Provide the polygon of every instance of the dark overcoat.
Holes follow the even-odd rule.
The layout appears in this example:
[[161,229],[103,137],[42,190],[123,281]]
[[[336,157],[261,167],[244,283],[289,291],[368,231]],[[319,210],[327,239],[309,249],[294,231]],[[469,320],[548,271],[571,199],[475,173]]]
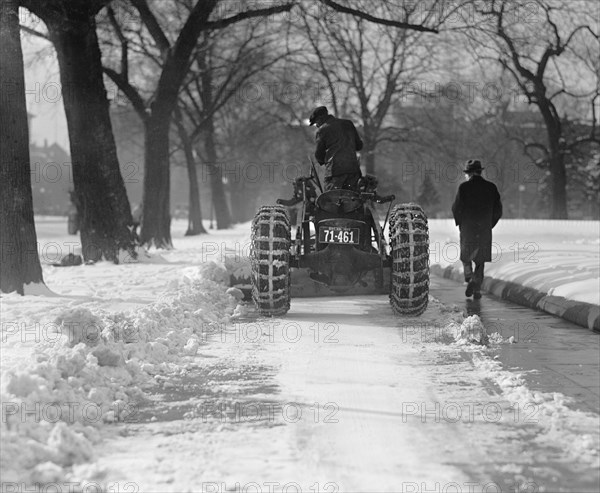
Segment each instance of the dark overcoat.
[[331,115],[328,115],[325,121],[318,129],[316,133],[316,146],[315,157],[320,164],[326,166],[325,177],[338,176],[344,174],[360,172],[360,166],[356,155],[356,151],[360,151],[363,147],[363,143],[353,123],[349,120],[335,118]]
[[492,240],[492,230],[502,215],[502,204],[496,185],[477,175],[472,175],[470,179],[459,186],[452,210],[455,221],[460,230],[461,262],[467,262],[472,261],[476,263],[491,262]]

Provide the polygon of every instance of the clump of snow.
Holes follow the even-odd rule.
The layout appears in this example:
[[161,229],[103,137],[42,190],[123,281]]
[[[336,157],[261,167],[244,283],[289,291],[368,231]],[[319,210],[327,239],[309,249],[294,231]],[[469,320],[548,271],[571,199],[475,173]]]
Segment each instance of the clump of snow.
[[250,258],[246,256],[230,256],[225,258],[225,265],[228,271],[233,278],[238,279],[249,279],[251,275],[251,265]]
[[66,337],[65,343],[72,347],[79,343],[83,343],[89,346],[94,346],[100,341],[101,331],[103,330],[104,324],[100,317],[90,312],[90,310],[85,308],[74,308],[76,309],[63,311],[54,321],[52,328],[56,333]]
[[58,337],[38,342],[32,358],[18,370],[10,369],[2,374],[2,454],[0,461],[3,477],[10,480],[46,482],[68,477],[74,465],[85,463],[93,459],[93,444],[99,440],[98,429],[108,423],[125,420],[134,415],[137,404],[144,399],[144,388],[156,384],[153,376],[181,371],[193,361],[189,358],[197,354],[201,338],[211,324],[228,322],[237,304],[236,296],[227,293],[229,275],[224,265],[216,262],[209,262],[189,270],[153,303],[129,312],[108,313],[102,310],[77,307],[64,309],[55,319],[53,325]]
[[512,344],[516,343],[514,335],[511,336],[507,338],[505,338],[498,332],[494,332],[488,336],[489,342],[493,344],[500,344],[505,343]]
[[194,337],[189,339],[183,348],[184,355],[185,354],[191,356],[195,356],[197,353],[200,345],[199,341],[197,337]]
[[87,462],[92,459],[94,455],[92,445],[88,439],[81,433],[75,431],[64,422],[58,422],[52,429],[49,435],[47,443],[49,448],[56,453],[56,458],[61,466],[70,466],[77,463]]
[[31,478],[34,483],[39,483],[43,484],[50,483],[57,483],[63,478],[65,474],[63,468],[53,462],[48,461],[36,465],[31,474]]
[[240,289],[236,287],[231,287],[225,292],[228,294],[232,296],[238,301],[240,301],[244,298],[244,294],[241,289]]
[[486,330],[481,320],[478,315],[473,315],[465,318],[460,327],[460,331],[457,331],[456,340],[458,344],[465,344],[488,345],[489,339]]

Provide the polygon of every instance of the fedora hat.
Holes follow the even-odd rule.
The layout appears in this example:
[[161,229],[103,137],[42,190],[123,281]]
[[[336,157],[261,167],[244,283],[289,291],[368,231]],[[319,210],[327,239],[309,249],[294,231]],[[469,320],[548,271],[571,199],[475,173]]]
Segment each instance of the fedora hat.
[[309,122],[310,126],[314,125],[319,117],[325,116],[328,115],[328,111],[326,107],[324,106],[319,106],[313,110],[309,118]]
[[466,167],[463,171],[466,173],[470,173],[480,171],[484,169],[482,166],[480,161],[471,159],[466,162]]

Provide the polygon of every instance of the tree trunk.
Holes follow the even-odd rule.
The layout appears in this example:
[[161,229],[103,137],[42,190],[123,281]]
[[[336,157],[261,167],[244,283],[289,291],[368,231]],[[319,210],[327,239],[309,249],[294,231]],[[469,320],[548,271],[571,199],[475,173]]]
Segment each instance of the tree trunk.
[[552,186],[552,200],[551,219],[568,219],[567,200],[566,187],[567,183],[566,176],[566,170],[564,164],[564,157],[561,151],[559,150],[551,150],[550,163]]
[[142,218],[140,239],[143,244],[153,245],[157,248],[172,248],[172,244],[170,232],[170,185],[169,144],[170,112],[166,113],[162,111],[153,111],[151,116],[145,122],[145,167],[143,197],[144,214]]
[[6,293],[16,291],[23,296],[25,283],[43,283],[42,271],[37,250],[37,240],[34,222],[30,169],[29,141],[25,92],[23,58],[20,37],[18,6],[18,0],[3,0],[0,4],[0,86],[2,90],[0,101],[0,236],[1,240],[0,259],[0,290]]
[[202,223],[202,218],[200,198],[196,165],[196,164],[192,154],[190,161],[186,156],[189,184],[189,205],[188,228],[184,236],[190,236],[202,234],[206,234],[207,232]]
[[[219,165],[215,143],[214,115],[208,114],[203,124],[204,144],[206,155],[208,162],[206,163],[211,189],[211,199],[217,222],[217,229],[228,229],[231,225],[231,217],[223,185],[221,165]],[[200,76],[201,80],[202,92],[201,97],[204,108],[209,108],[214,104],[213,97],[213,82],[211,69],[207,66],[206,57],[211,55],[206,50],[197,60],[202,70]],[[212,226],[212,211],[211,213],[211,228]]]
[[561,147],[562,133],[560,121],[557,121],[551,108],[551,102],[547,100],[544,94],[537,93],[538,104],[537,103],[545,123],[548,140],[549,156],[549,167],[551,175],[551,191],[550,189],[552,203],[551,210],[551,219],[568,219],[567,204],[567,185],[566,170],[564,161],[564,157]]
[[188,228],[184,236],[192,236],[207,233],[202,223],[201,205],[196,166],[192,144],[188,135],[183,125],[181,118],[181,114],[178,108],[176,110],[176,124],[185,155],[189,182],[189,199]]
[[97,261],[103,258],[117,262],[119,249],[133,251],[134,245],[131,210],[122,176],[120,172],[113,132],[109,114],[109,106],[103,81],[103,75],[94,15],[85,8],[72,8],[51,16],[42,16],[48,27],[50,38],[57,51],[70,144],[75,195],[80,206],[79,213],[83,254],[85,260]]
[[249,205],[246,197],[247,193],[242,180],[235,180],[235,183],[230,184],[231,198],[230,202],[231,206],[232,223],[238,223],[245,222],[250,211],[253,212],[253,209]]
[[549,147],[550,151],[549,162],[551,174],[551,192],[552,198],[551,219],[568,219],[567,200],[567,183],[566,170],[564,162],[564,156],[560,147],[560,142],[561,138],[560,133],[556,129],[548,128],[549,142]]
[[229,208],[226,197],[222,179],[222,171],[217,159],[217,155],[214,138],[214,122],[212,116],[209,116],[205,124],[205,147],[208,160],[207,166],[209,167],[208,172],[210,179],[212,201],[215,213],[217,224],[217,229],[228,229],[231,225],[231,217]]

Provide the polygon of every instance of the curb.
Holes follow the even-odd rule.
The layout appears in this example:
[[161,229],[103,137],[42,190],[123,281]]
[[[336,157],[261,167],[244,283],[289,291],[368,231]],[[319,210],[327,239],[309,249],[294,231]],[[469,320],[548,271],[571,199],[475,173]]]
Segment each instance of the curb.
[[[543,311],[559,317],[596,332],[600,333],[600,306],[566,299],[562,297],[549,295],[541,291],[512,282],[501,280],[486,276],[482,285],[482,290],[501,298],[527,307]],[[449,266],[444,268],[438,264],[432,264],[429,271],[435,275],[462,283],[464,282],[463,274],[459,269]]]

